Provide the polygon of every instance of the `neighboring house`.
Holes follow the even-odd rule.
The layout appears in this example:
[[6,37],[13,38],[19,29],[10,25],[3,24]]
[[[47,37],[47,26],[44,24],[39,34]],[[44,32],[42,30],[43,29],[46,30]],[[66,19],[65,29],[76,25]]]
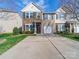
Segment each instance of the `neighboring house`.
[[65,28],[61,28],[62,29],[66,28],[65,27],[66,24],[67,25],[66,23],[70,23],[68,24],[69,27],[69,32],[72,33],[72,32],[75,33],[79,33],[79,22],[76,18],[76,16],[74,16],[73,12],[72,14],[72,9],[70,8],[68,8],[64,6],[60,8],[56,11],[57,16],[58,14],[59,23],[61,20],[61,24],[64,24],[60,26],[63,27]]
[[6,10],[0,9],[0,33],[12,33],[13,32],[13,28],[16,27],[20,28],[21,26],[22,28],[22,20],[18,13]]

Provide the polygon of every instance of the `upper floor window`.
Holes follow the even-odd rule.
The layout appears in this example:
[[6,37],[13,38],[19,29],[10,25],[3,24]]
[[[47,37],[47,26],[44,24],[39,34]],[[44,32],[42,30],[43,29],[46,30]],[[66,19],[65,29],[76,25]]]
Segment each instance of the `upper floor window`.
[[64,14],[61,14],[61,18],[64,18]]
[[34,14],[33,16],[33,13],[30,13],[29,17],[32,18],[33,18]]
[[29,18],[29,13],[25,13],[25,18]]
[[44,19],[46,20],[50,20],[54,19],[54,15],[50,14],[44,14]]
[[58,13],[58,18],[61,19],[65,19],[65,14],[61,13],[59,15]]
[[57,13],[55,17],[57,18],[55,19],[59,19],[58,15],[59,16]]
[[52,21],[54,18],[54,16],[52,14],[51,17]]
[[35,12],[27,12],[29,13],[25,13],[25,18],[40,18],[40,17],[39,13]]
[[48,16],[48,20],[52,20],[52,15],[50,13]]
[[45,20],[48,19],[48,15],[46,14],[44,14],[44,18]]
[[35,12],[33,12],[33,18],[36,18],[37,13]]

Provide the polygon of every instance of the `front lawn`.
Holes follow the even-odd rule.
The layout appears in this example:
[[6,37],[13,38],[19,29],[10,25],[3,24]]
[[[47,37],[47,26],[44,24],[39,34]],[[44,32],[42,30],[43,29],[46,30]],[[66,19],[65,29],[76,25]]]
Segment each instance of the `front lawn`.
[[6,34],[0,34],[0,39],[6,39],[6,41],[4,43],[0,44],[0,54],[4,53],[6,51],[11,48],[11,47],[15,45],[26,37],[27,37],[27,35],[23,35],[23,34],[18,35]]
[[56,33],[64,37],[70,38],[70,39],[74,40],[79,41],[79,35],[77,34],[69,33],[63,32],[59,32],[61,33]]
[[3,34],[0,34],[0,38],[5,38],[12,35],[12,33],[7,33]]

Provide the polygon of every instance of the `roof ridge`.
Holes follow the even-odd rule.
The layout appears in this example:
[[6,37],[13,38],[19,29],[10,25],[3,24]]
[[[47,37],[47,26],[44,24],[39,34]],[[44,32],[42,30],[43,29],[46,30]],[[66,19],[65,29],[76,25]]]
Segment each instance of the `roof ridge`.
[[0,11],[11,12],[18,13],[7,8],[0,8]]
[[24,8],[31,4],[32,4],[42,12],[43,12],[43,9],[35,3],[33,2],[29,2],[31,3],[27,4]]

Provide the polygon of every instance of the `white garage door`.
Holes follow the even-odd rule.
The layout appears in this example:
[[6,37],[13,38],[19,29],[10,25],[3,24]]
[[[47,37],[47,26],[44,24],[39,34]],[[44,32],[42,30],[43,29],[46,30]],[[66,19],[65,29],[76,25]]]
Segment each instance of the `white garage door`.
[[52,27],[50,26],[44,26],[44,32],[45,34],[49,34],[52,33]]
[[74,31],[75,33],[79,33],[79,27],[74,27]]

